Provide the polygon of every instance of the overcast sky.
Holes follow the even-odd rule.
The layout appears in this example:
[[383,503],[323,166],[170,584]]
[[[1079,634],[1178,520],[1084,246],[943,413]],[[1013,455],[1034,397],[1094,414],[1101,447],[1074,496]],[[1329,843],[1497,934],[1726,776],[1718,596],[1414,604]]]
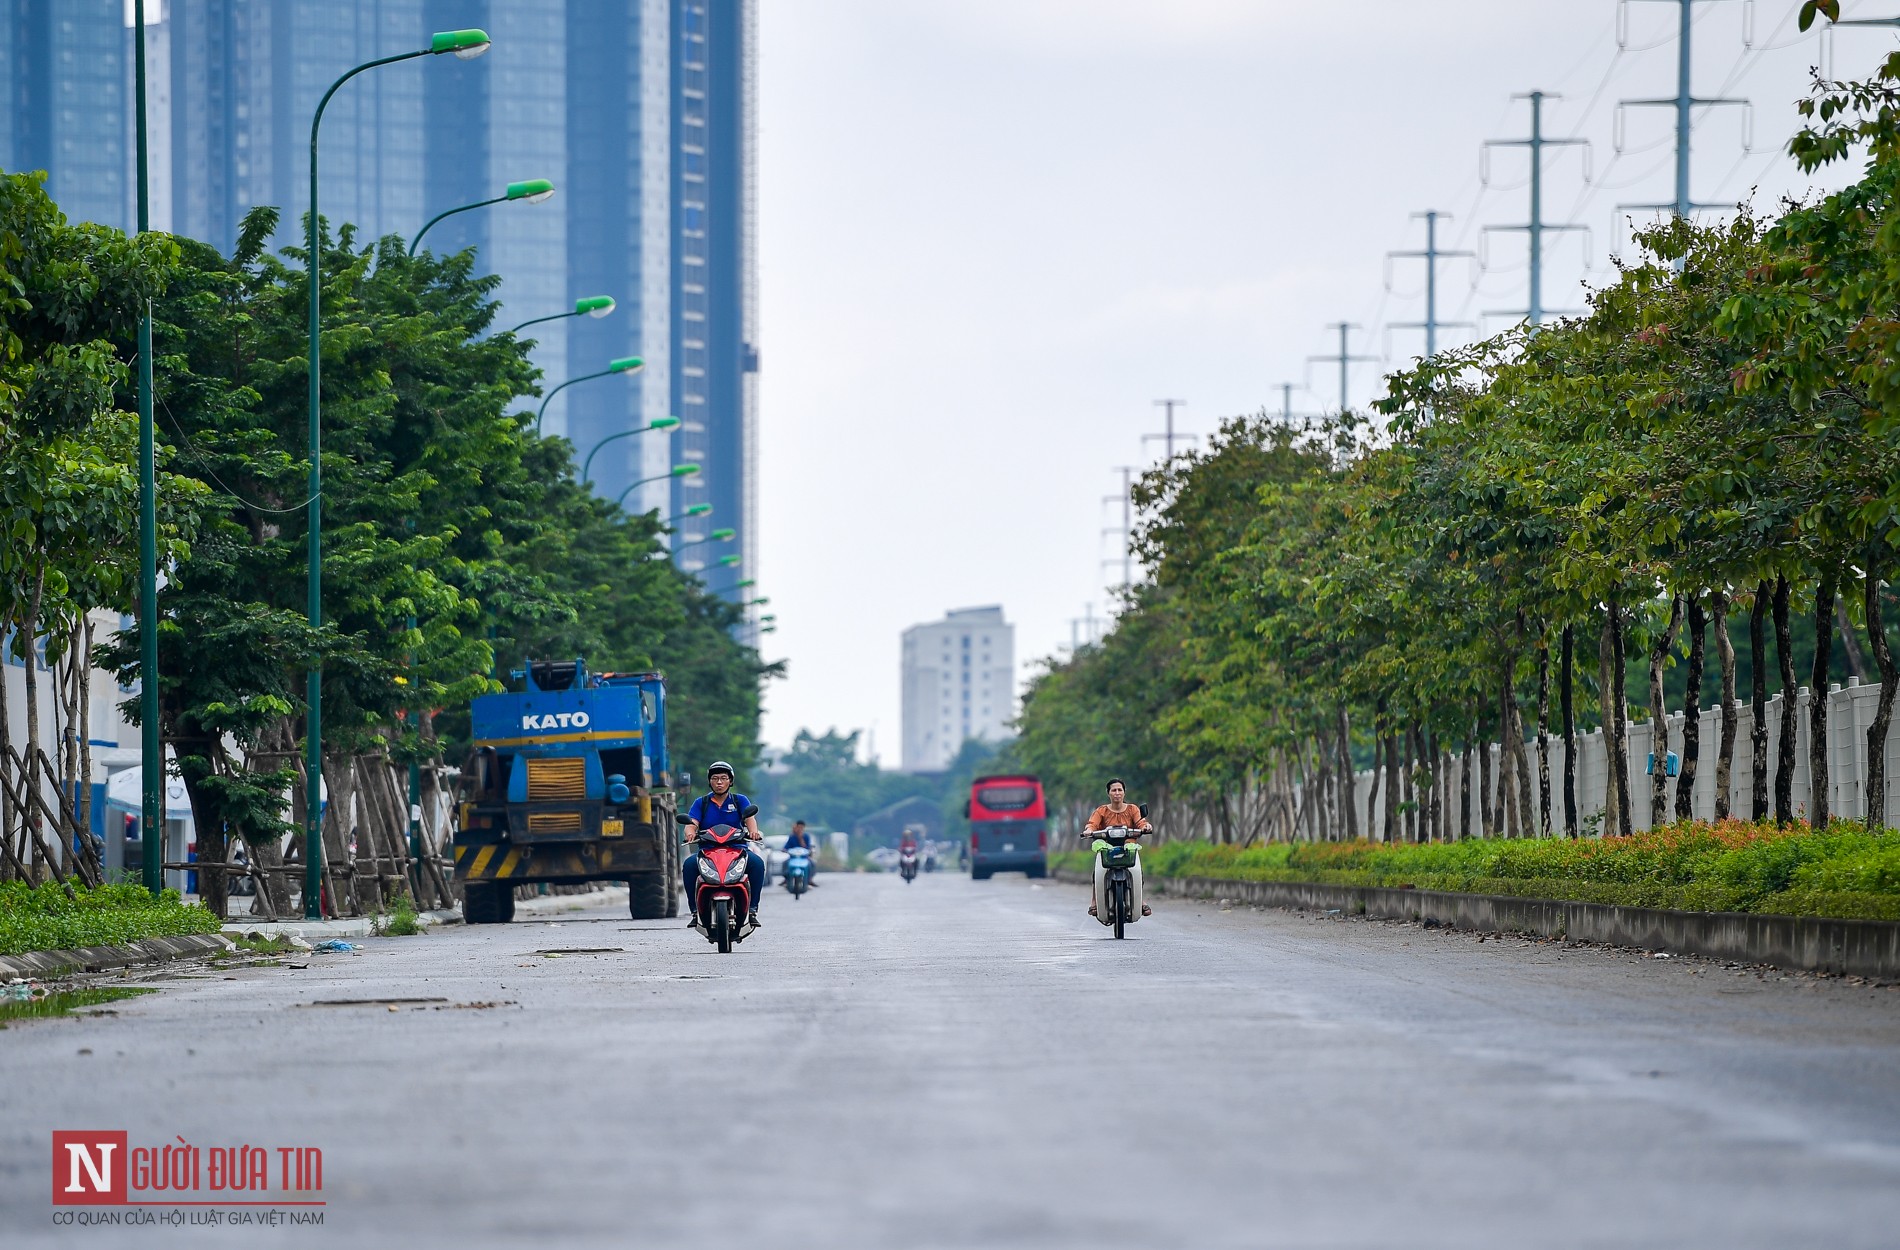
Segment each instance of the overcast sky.
[[[1423,265],[1385,255],[1424,246],[1422,209],[1453,213],[1439,246],[1486,251],[1486,267],[1442,261],[1440,317],[1501,329],[1526,300],[1523,236],[1481,231],[1527,219],[1526,161],[1520,148],[1496,151],[1481,179],[1481,142],[1528,134],[1528,105],[1512,94],[1538,89],[1565,96],[1546,105],[1545,134],[1591,138],[1592,152],[1546,154],[1545,217],[1591,228],[1547,244],[1546,304],[1570,307],[1626,236],[1615,205],[1673,198],[1672,109],[1628,109],[1616,153],[1618,99],[1675,95],[1677,4],[1636,0],[1620,40],[1616,0],[770,0],[760,6],[761,562],[755,573],[780,622],[764,651],[789,661],[790,677],[767,688],[765,738],[782,747],[799,728],[871,729],[885,765],[899,763],[899,634],[954,607],[999,603],[1016,626],[1020,670],[1070,642],[1072,618],[1105,611],[1120,575],[1116,467],[1153,461],[1161,397],[1185,398],[1181,428],[1205,432],[1222,417],[1281,406],[1281,382],[1296,382],[1295,412],[1338,407],[1337,367],[1306,362],[1338,347],[1328,322],[1359,322],[1351,349],[1400,364],[1423,347],[1419,332],[1388,326],[1423,319]],[[1691,190],[1699,201],[1774,200],[1807,184],[1778,152],[1797,123],[1792,104],[1825,54],[1838,75],[1865,74],[1896,42],[1886,29],[1798,36],[1794,0],[1698,2],[1692,43],[1695,94],[1752,98],[1752,128],[1741,107],[1699,110]],[[1375,397],[1381,365],[1354,368],[1352,403]],[[1848,2],[1847,16],[1900,15],[1900,0]]]

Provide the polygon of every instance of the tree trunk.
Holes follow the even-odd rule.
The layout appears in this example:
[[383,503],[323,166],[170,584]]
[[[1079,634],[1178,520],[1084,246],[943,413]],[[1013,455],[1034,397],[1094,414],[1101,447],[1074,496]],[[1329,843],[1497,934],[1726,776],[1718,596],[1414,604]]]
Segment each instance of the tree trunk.
[[1438,835],[1441,840],[1447,842],[1457,840],[1453,827],[1455,816],[1453,801],[1455,790],[1453,779],[1453,762],[1449,744],[1442,733],[1438,736],[1438,772],[1439,782]]
[[79,669],[79,756],[77,772],[79,780],[77,810],[82,829],[89,844],[93,845],[103,872],[103,856],[98,854],[98,844],[92,832],[93,816],[91,731],[91,657],[95,639],[95,627],[91,614],[83,614],[80,634],[82,641]]
[[1417,802],[1415,760],[1415,725],[1408,725],[1400,728],[1393,740],[1399,751],[1400,769],[1401,818],[1398,832],[1399,840],[1407,842],[1416,842]]
[[1865,682],[1867,678],[1867,667],[1846,611],[1844,598],[1837,601],[1834,613],[1835,626],[1842,645],[1843,655],[1851,674],[1857,682]]
[[1793,821],[1793,785],[1796,756],[1797,694],[1789,607],[1790,587],[1785,577],[1777,576],[1772,605],[1778,655],[1781,674],[1783,707],[1777,746],[1777,774],[1775,782],[1775,817],[1777,824],[1785,826]]
[[1479,720],[1474,713],[1466,743],[1465,755],[1462,770],[1459,838],[1469,838],[1472,834],[1473,799],[1476,787],[1475,770],[1479,756]]
[[[40,777],[41,737],[38,674],[38,653],[35,645],[39,612],[43,596],[45,572],[42,566],[26,610],[19,623],[19,633],[25,644],[24,682],[26,725],[26,748],[22,773],[23,789],[22,800],[28,806],[24,816],[33,833],[33,854],[39,855],[44,844],[40,812],[32,797],[43,794]],[[51,865],[58,874],[59,865]]]
[[1751,733],[1752,769],[1751,798],[1751,819],[1759,822],[1769,815],[1768,783],[1769,771],[1767,751],[1767,662],[1766,623],[1771,601],[1770,583],[1763,579],[1756,588],[1750,616],[1753,721]]
[[[23,880],[31,881],[32,875],[27,866],[32,860],[23,838],[15,843],[15,808],[7,791],[9,787],[0,786],[0,839],[7,843],[7,858],[19,871]],[[5,656],[0,653],[0,775],[8,769],[12,751],[9,686],[4,674]],[[6,642],[4,627],[0,625],[0,647]]]
[[1831,561],[1824,565],[1821,579],[1817,587],[1814,619],[1816,640],[1811,679],[1810,726],[1810,784],[1808,814],[1811,827],[1821,830],[1827,826],[1830,812],[1828,725],[1831,659],[1840,570],[1838,564]]
[[1729,632],[1727,618],[1729,599],[1726,589],[1718,588],[1711,592],[1711,603],[1720,674],[1721,738],[1716,764],[1714,817],[1718,822],[1730,816],[1730,791],[1732,783],[1732,764],[1738,729],[1734,648]]
[[1404,799],[1401,790],[1401,765],[1397,736],[1388,732],[1385,738],[1386,768],[1386,809],[1384,825],[1384,840],[1389,844],[1397,841],[1402,835],[1402,818],[1400,806]]
[[[1480,837],[1487,839],[1496,837],[1496,810],[1493,796],[1491,759],[1487,743],[1479,737],[1474,744],[1480,785]],[[1481,730],[1477,728],[1482,722],[1474,717],[1474,738]]]
[[1375,813],[1379,808],[1383,791],[1384,766],[1383,761],[1383,741],[1377,736],[1375,720],[1372,741],[1373,752],[1368,789],[1366,835],[1367,841],[1377,841],[1380,832],[1384,827],[1384,817],[1381,811],[1375,819]]
[[1683,605],[1682,595],[1675,595],[1671,597],[1669,618],[1663,634],[1651,645],[1649,657],[1650,711],[1653,726],[1652,733],[1653,766],[1651,770],[1651,828],[1661,828],[1667,821],[1668,812],[1667,773],[1667,758],[1669,747],[1666,707],[1666,694],[1663,681],[1664,665],[1673,647],[1676,632],[1681,620]]
[[1701,693],[1704,670],[1707,617],[1698,592],[1687,597],[1687,633],[1688,653],[1681,766],[1677,780],[1674,812],[1676,820],[1687,820],[1693,816],[1694,789],[1697,779],[1700,747]]
[[1629,776],[1625,629],[1619,601],[1613,599],[1608,602],[1606,615],[1609,649],[1609,677],[1607,721],[1611,744],[1609,759],[1616,786],[1616,830],[1619,837],[1633,834],[1632,798]]
[[1865,615],[1870,647],[1880,674],[1880,689],[1875,714],[1867,733],[1867,772],[1866,807],[1868,828],[1875,829],[1886,828],[1886,750],[1893,705],[1896,694],[1896,664],[1884,633],[1883,613],[1880,601],[1880,575],[1870,560],[1865,577]]
[[1342,701],[1337,707],[1336,724],[1342,784],[1342,805],[1344,821],[1343,834],[1347,840],[1356,841],[1359,837],[1359,828],[1356,804],[1356,775],[1352,763],[1348,709]]
[[1548,837],[1552,835],[1552,822],[1549,715],[1550,709],[1550,670],[1547,631],[1541,629],[1537,654],[1537,673],[1538,683],[1536,723],[1537,731],[1539,836]]
[[1574,702],[1575,648],[1574,626],[1566,622],[1561,633],[1560,694],[1563,739],[1565,746],[1563,775],[1564,825],[1566,835],[1573,838],[1579,833],[1576,787],[1577,743]]

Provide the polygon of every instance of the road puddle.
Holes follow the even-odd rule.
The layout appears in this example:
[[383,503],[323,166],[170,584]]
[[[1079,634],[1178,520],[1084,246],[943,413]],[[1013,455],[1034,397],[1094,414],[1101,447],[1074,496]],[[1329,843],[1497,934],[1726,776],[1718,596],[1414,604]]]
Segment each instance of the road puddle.
[[85,1011],[79,1010],[155,992],[152,987],[91,987],[81,989],[62,991],[50,991],[37,996],[21,998],[11,997],[0,999],[0,1029],[17,1020],[51,1018],[73,1014],[94,1015],[117,1014],[109,1011]]

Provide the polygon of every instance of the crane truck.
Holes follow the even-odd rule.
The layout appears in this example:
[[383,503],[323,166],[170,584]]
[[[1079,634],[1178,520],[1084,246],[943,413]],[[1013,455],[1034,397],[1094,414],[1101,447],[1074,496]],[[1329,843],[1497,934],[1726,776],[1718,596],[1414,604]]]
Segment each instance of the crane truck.
[[462,795],[453,842],[454,875],[463,892],[464,919],[470,924],[506,923],[513,918],[516,886],[606,880],[627,882],[632,919],[677,917],[680,853],[666,735],[665,684],[660,673],[590,673],[580,657],[570,661],[529,661],[511,674],[513,689],[476,697],[472,704],[472,748],[461,779]]

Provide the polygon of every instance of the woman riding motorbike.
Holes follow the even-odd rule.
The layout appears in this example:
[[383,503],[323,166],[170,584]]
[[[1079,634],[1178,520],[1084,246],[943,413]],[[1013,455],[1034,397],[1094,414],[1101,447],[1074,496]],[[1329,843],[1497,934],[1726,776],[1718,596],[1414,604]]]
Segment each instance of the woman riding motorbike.
[[[1139,806],[1126,802],[1126,786],[1120,778],[1112,778],[1107,785],[1109,802],[1097,807],[1085,823],[1085,832],[1098,832],[1110,828],[1135,830],[1129,840],[1131,845],[1138,845],[1138,833],[1152,832],[1152,825],[1141,813]],[[1095,862],[1095,895],[1099,897],[1104,870],[1099,853]],[[1132,870],[1136,897],[1141,898],[1141,871],[1138,860]],[[1110,844],[1098,839],[1091,845],[1098,852]],[[1140,908],[1142,916],[1152,916],[1152,910],[1144,901]],[[1098,915],[1096,905],[1092,900],[1087,910],[1090,916]]]

